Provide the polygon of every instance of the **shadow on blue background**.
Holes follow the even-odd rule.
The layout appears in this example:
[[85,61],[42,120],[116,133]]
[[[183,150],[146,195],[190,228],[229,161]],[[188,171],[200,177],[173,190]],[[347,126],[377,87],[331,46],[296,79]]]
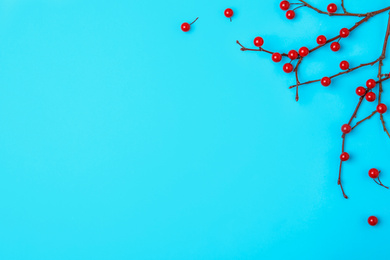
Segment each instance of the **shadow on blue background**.
[[[289,22],[279,8],[279,1],[48,1],[7,0],[0,3],[0,199],[0,259],[318,259],[386,259],[389,241],[390,213],[387,207],[389,192],[368,179],[367,170],[375,166],[382,170],[382,181],[390,185],[389,143],[377,116],[351,133],[346,144],[352,160],[345,164],[343,181],[350,200],[344,200],[337,184],[339,156],[341,147],[340,126],[348,120],[357,102],[355,88],[376,75],[377,67],[367,68],[336,79],[328,89],[316,84],[301,87],[301,101],[295,103],[294,92],[287,87],[294,83],[294,76],[282,73],[282,64],[274,64],[268,54],[240,52],[236,40],[250,47],[254,37],[260,35],[265,39],[265,48],[282,52],[303,46],[314,47],[317,35],[335,36],[342,27],[351,27],[359,18],[330,18],[305,9],[297,9],[297,18]],[[377,59],[381,51],[388,14],[382,14],[360,27],[342,42],[342,50],[335,54],[326,47],[312,54],[301,66],[302,81],[337,73],[339,61],[346,59],[354,66]],[[352,12],[364,12],[388,6],[388,1],[346,0],[346,7]],[[180,31],[180,23],[191,20],[200,17],[188,34]],[[365,220],[373,214],[379,216],[380,224],[373,228]],[[222,15],[226,7],[234,8],[233,23]],[[374,110],[374,104],[365,104],[360,115],[364,117]],[[328,1],[310,0],[324,10]],[[386,82],[383,102],[390,102]],[[389,71],[389,61],[385,60],[384,70]]]

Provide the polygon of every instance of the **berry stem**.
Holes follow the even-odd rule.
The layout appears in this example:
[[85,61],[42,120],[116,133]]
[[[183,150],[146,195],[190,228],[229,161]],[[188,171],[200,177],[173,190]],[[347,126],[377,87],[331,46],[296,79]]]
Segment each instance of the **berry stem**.
[[376,181],[374,182],[381,186],[387,189],[389,189],[389,187],[384,185],[383,184],[380,180],[379,176],[377,179],[379,180],[377,182],[374,178],[373,180]]
[[344,13],[348,13],[344,5],[344,0],[341,0],[341,6],[343,10]]
[[198,17],[191,23],[189,24],[191,25],[197,21],[199,17]]

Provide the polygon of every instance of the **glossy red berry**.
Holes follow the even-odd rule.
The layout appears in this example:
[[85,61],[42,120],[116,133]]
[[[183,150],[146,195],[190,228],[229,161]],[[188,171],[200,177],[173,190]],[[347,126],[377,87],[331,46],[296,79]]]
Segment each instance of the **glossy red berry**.
[[368,219],[368,221],[369,225],[373,226],[377,225],[378,221],[378,218],[374,216],[370,216]]
[[285,63],[287,64],[284,64],[283,68],[284,72],[289,73],[293,71],[293,65],[289,63]]
[[360,86],[356,89],[356,93],[358,96],[362,96],[366,93],[366,89],[364,87]]
[[350,32],[347,28],[342,28],[340,31],[340,37],[345,38],[349,36]]
[[374,179],[378,178],[379,176],[379,171],[377,169],[373,168],[371,169],[370,169],[368,173],[369,177],[373,178]]
[[232,17],[234,13],[232,9],[231,8],[227,8],[224,12],[224,14],[227,18],[231,18]]
[[342,124],[341,131],[345,134],[346,134],[350,133],[352,129],[350,125],[348,124],[344,124],[343,126]]
[[348,153],[347,152],[343,152],[340,156],[341,161],[345,161],[349,160],[349,156],[350,157]]
[[281,10],[287,11],[289,9],[290,5],[291,4],[287,1],[281,1],[280,6]]
[[331,83],[331,79],[328,77],[323,77],[321,80],[321,84],[326,87],[330,85]]
[[370,79],[366,81],[366,86],[370,89],[374,88],[376,85],[376,81],[374,79]]
[[290,10],[286,12],[286,15],[287,19],[291,20],[292,19],[295,17],[295,12],[292,10]]
[[340,68],[343,70],[348,70],[349,68],[349,63],[346,61],[342,61],[340,64]]
[[379,104],[378,104],[377,108],[377,112],[381,114],[385,113],[387,110],[387,106],[385,104],[381,103]]
[[317,37],[317,44],[321,45],[325,44],[327,40],[325,36],[323,35],[321,35]]
[[254,40],[254,45],[257,47],[261,47],[264,43],[264,41],[262,37],[256,37]]
[[337,42],[333,42],[330,46],[331,50],[335,52],[339,51],[340,49],[340,44]]
[[365,97],[367,101],[371,102],[375,101],[376,97],[376,94],[372,92],[368,92]]
[[184,22],[186,23],[182,23],[181,28],[182,31],[187,32],[189,31],[191,26],[189,25],[191,24]]
[[327,11],[330,13],[335,13],[337,10],[337,5],[333,3],[329,4],[327,7]]
[[306,47],[301,47],[299,50],[299,55],[302,57],[304,57],[308,55],[309,53],[309,49]]
[[288,57],[292,60],[299,58],[298,57],[298,52],[294,50],[290,50],[288,53]]
[[272,60],[275,62],[280,62],[282,58],[282,55],[279,53],[276,52],[272,54]]

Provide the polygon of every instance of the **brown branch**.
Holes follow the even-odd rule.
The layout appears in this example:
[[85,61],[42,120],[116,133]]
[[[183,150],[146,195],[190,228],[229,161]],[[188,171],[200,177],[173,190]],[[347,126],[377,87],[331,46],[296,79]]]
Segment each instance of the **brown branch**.
[[298,101],[299,99],[298,87],[300,84],[299,78],[298,75],[298,70],[299,66],[301,63],[303,59],[303,57],[301,57],[298,61],[294,70],[295,74],[297,87],[296,88],[296,96],[295,100]]
[[[244,51],[254,51],[265,52],[271,54],[271,55],[275,53],[276,52],[272,52],[265,49],[261,47],[258,49],[253,49],[244,47],[237,39],[236,43],[241,46],[241,49],[239,50]],[[285,56],[287,57],[288,55],[284,53],[282,54],[281,55],[281,56]]]
[[344,5],[344,0],[341,0],[341,5],[344,12],[344,13],[348,13]]
[[342,0],[342,5],[344,12],[345,13],[331,13],[323,11],[309,4],[306,1],[302,0],[298,0],[301,2],[307,7],[317,12],[317,13],[324,14],[331,16],[352,16],[363,17],[372,15],[376,15],[380,13],[387,12],[385,11],[390,10],[390,6],[373,12],[363,13],[351,13],[346,11],[343,1]]
[[368,116],[362,120],[361,121],[357,122],[355,126],[353,126],[351,130],[353,130],[355,128],[360,124],[367,120],[368,120],[378,112],[376,110],[374,111]]
[[383,184],[380,180],[379,176],[377,179],[378,179],[378,183],[375,179],[372,180],[376,181],[374,182],[381,186],[387,189],[388,189],[390,188],[384,185]]

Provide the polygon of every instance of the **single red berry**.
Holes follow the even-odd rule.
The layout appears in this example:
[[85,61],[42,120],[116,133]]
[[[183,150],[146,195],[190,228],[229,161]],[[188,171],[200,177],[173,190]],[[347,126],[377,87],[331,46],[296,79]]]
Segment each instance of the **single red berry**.
[[293,65],[289,63],[285,63],[287,64],[284,64],[283,68],[284,72],[289,73],[293,71]]
[[224,12],[224,14],[227,18],[231,18],[233,15],[233,10],[231,8],[227,8]]
[[282,58],[282,55],[279,53],[276,52],[272,54],[272,60],[275,62],[280,62]]
[[349,68],[349,63],[346,61],[342,61],[340,64],[340,68],[343,70],[348,70]]
[[356,93],[358,96],[362,96],[366,93],[366,89],[364,87],[360,86],[356,89]]
[[330,46],[331,50],[335,52],[339,51],[340,49],[340,44],[337,42],[333,42]]
[[335,13],[337,10],[337,5],[333,3],[329,4],[327,7],[327,11],[330,13]]
[[373,178],[374,179],[378,178],[379,174],[379,171],[377,169],[373,168],[371,169],[370,169],[368,173],[369,177]]
[[378,221],[378,218],[374,216],[370,216],[368,219],[368,221],[369,225],[373,226],[377,225]]
[[189,31],[191,26],[190,25],[189,23],[185,22],[186,23],[182,23],[181,28],[182,31],[187,32]]
[[374,88],[376,85],[376,81],[374,79],[370,79],[366,81],[366,86],[370,89]]
[[263,45],[264,41],[262,37],[256,37],[254,40],[254,45],[257,47],[261,47]]
[[376,94],[372,92],[368,92],[365,97],[367,101],[371,102],[375,101],[376,97]]
[[385,104],[381,103],[379,104],[378,104],[377,108],[377,112],[381,114],[385,113],[387,110],[387,106]]
[[292,10],[290,10],[286,12],[286,15],[287,19],[291,20],[292,19],[295,17],[295,12]]
[[299,58],[298,57],[298,52],[294,50],[290,50],[288,53],[288,57],[292,60]]
[[304,57],[308,55],[309,53],[309,49],[306,47],[301,47],[299,50],[299,55],[302,57]]
[[281,1],[280,6],[281,10],[287,11],[289,9],[290,5],[291,4],[287,1]]
[[348,153],[347,152],[343,152],[340,156],[341,161],[345,161],[349,160],[349,156],[350,157]]
[[317,37],[317,44],[321,45],[325,44],[327,40],[325,36],[323,35],[321,35]]
[[350,32],[347,28],[342,28],[340,31],[340,37],[345,38],[349,36]]
[[331,79],[328,77],[323,77],[321,80],[321,84],[326,87],[330,85],[331,83]]
[[350,125],[348,124],[344,124],[343,126],[342,124],[341,131],[345,134],[346,134],[350,133],[352,129]]

